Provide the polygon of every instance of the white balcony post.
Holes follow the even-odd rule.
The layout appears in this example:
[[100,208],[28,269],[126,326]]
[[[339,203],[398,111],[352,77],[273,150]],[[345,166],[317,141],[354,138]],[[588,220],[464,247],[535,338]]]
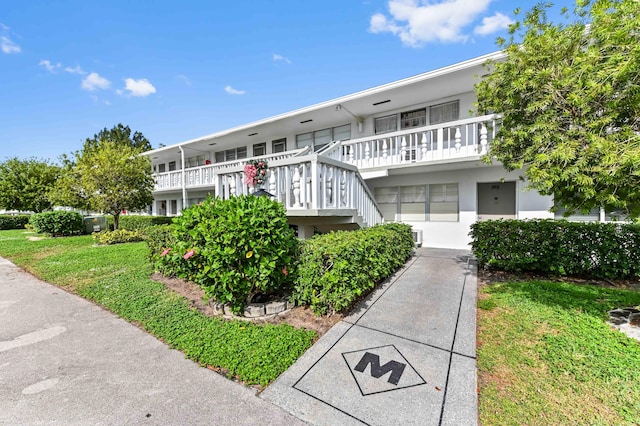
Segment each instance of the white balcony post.
[[311,169],[310,173],[311,185],[311,209],[318,209],[321,207],[320,192],[320,185],[321,181],[320,174],[320,168],[316,159],[311,160]]
[[460,154],[461,144],[461,137],[460,126],[456,127],[455,134],[454,139],[455,137],[455,145],[456,153]]
[[487,129],[484,123],[481,123],[480,132],[480,143],[481,149],[480,153],[483,154],[483,155],[487,153]]
[[300,191],[301,182],[300,184],[301,177],[299,167],[301,167],[297,165],[295,166],[294,167],[293,184],[294,206],[295,207],[301,207],[301,201],[300,197],[301,189]]

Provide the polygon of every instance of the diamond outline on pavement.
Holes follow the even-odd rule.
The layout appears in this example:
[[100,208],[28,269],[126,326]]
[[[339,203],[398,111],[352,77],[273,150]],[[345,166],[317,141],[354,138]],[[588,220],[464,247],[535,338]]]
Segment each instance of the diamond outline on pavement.
[[349,369],[363,397],[364,396],[403,389],[428,384],[398,349],[393,345],[380,346],[341,353]]

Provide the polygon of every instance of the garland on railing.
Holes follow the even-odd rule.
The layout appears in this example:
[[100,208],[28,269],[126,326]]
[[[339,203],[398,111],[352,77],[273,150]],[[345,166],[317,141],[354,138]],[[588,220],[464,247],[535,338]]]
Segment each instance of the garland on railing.
[[261,185],[265,183],[268,175],[268,165],[266,161],[262,160],[249,160],[244,167],[244,183],[254,187],[257,185]]

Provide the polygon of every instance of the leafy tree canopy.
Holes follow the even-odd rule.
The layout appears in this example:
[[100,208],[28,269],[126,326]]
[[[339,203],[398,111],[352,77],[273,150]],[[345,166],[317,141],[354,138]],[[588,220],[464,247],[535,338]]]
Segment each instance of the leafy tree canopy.
[[83,152],[98,147],[103,141],[110,141],[121,146],[129,146],[142,152],[147,151],[152,149],[151,143],[145,138],[143,134],[137,131],[132,134],[132,132],[129,126],[124,126],[120,123],[109,130],[106,127],[91,138],[87,138],[84,143]]
[[509,170],[524,168],[530,187],[546,195],[553,195],[557,203],[572,211],[582,211],[603,207],[607,210],[619,209],[633,217],[640,216],[640,6],[636,0],[578,0],[573,11],[561,10],[566,23],[551,23],[546,16],[551,4],[543,3],[526,12],[523,18],[509,28],[509,39],[498,39],[498,44],[506,54],[507,58],[487,64],[491,71],[476,87],[480,113],[495,112],[501,114],[500,128],[485,160],[497,159]]
[[46,161],[33,158],[23,160],[13,157],[0,164],[0,208],[10,210],[41,212],[53,208],[47,196],[50,190],[54,185],[61,172],[61,168]]
[[83,209],[108,213],[114,215],[114,229],[118,228],[120,214],[124,210],[134,210],[143,209],[153,201],[152,192],[154,183],[151,173],[151,166],[149,157],[139,155],[141,149],[126,145],[120,144],[110,140],[101,140],[98,145],[86,148],[82,151],[76,153],[74,161],[68,162],[63,177],[58,181],[55,189],[52,193],[52,197],[61,204]]

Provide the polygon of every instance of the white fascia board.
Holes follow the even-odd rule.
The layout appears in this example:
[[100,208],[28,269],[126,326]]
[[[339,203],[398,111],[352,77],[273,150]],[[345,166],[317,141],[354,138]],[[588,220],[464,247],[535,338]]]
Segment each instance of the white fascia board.
[[143,155],[153,155],[171,149],[228,135],[233,133],[245,131],[252,128],[314,111],[367,96],[391,90],[414,83],[463,70],[472,67],[484,64],[487,60],[500,60],[507,55],[502,51],[498,51],[448,66],[382,85],[313,105],[253,122],[187,141],[145,152]]

